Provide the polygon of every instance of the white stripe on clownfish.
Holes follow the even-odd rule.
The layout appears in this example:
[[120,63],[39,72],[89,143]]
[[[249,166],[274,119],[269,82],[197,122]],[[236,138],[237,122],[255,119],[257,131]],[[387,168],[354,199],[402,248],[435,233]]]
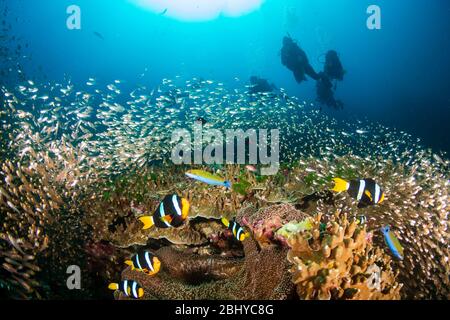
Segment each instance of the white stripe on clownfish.
[[240,237],[243,231],[242,228],[239,228],[237,232],[236,237],[239,241],[240,239]]
[[150,267],[152,273],[153,272],[154,272],[153,266],[151,260],[150,262],[149,253],[147,250],[145,253],[145,258],[148,266]]
[[135,298],[139,298],[139,296],[136,290],[137,286],[137,282],[133,282],[132,287],[132,291],[134,299]]
[[161,219],[163,222],[167,227],[171,227],[170,223],[169,223],[165,220],[161,218],[164,218],[165,216],[164,204],[165,203],[161,202],[160,207],[160,215]]
[[128,280],[124,280],[123,285],[123,291],[127,297],[128,295]]
[[361,200],[363,193],[365,189],[365,184],[366,184],[364,180],[359,180],[360,184],[359,183],[359,188],[356,200],[359,201]]
[[135,259],[136,259],[136,263],[139,270],[140,269],[141,271],[142,267],[142,265],[141,267],[139,260],[139,256],[140,255],[136,254]]
[[374,203],[378,203],[380,199],[380,188],[378,184],[375,184],[375,194]]
[[181,210],[178,203],[178,199],[177,195],[173,195],[172,198],[172,202],[178,216],[181,216],[182,214]]

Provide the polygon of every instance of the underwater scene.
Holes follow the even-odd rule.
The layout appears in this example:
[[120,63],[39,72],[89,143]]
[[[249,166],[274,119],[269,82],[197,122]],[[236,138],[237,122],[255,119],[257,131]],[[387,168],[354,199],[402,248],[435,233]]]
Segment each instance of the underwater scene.
[[0,0],[0,300],[429,300],[450,299],[449,229],[450,169],[450,2],[445,0],[99,0]]

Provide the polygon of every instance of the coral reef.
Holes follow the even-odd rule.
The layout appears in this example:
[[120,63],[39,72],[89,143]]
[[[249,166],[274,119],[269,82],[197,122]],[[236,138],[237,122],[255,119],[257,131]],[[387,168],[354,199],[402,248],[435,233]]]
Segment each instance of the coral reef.
[[[154,212],[162,197],[169,192],[174,192],[188,199],[191,205],[190,220],[196,222],[196,218],[219,219],[223,217],[233,218],[243,206],[252,205],[256,208],[266,206],[272,203],[283,202],[289,195],[283,193],[281,188],[269,187],[274,184],[275,177],[264,178],[267,186],[262,187],[252,173],[242,173],[241,167],[229,165],[223,175],[232,180],[233,175],[238,175],[240,181],[244,180],[249,184],[248,193],[244,195],[234,192],[228,192],[223,188],[216,188],[192,181],[187,190],[187,182],[182,169],[174,167],[171,175],[166,175],[159,171],[143,171],[141,175],[131,175],[126,180],[116,179],[115,183],[102,187],[103,197],[94,199],[90,198],[86,199],[82,206],[87,218],[87,223],[93,226],[94,236],[98,241],[103,240],[109,241],[123,248],[135,245],[145,245],[149,239],[165,239],[174,244],[183,245],[201,245],[208,242],[210,236],[199,229],[198,223],[190,223],[181,228],[159,230],[155,228],[147,230],[140,230],[141,226],[136,217]],[[273,223],[278,227],[282,225],[284,220],[274,217]],[[297,211],[293,218],[299,218]],[[289,206],[295,213],[295,208]],[[274,199],[267,202],[267,198]],[[214,230],[218,230],[217,224]]]
[[298,210],[291,204],[281,204],[279,205],[274,205],[256,210],[252,207],[247,207],[237,213],[237,220],[240,221],[251,230],[255,238],[261,247],[271,245],[275,240],[275,232],[285,224],[293,220],[300,221],[306,218],[308,216]]
[[[397,275],[392,268],[391,258],[381,249],[372,245],[370,234],[355,220],[350,222],[345,214],[330,214],[324,219],[322,215],[306,218],[308,223],[293,223],[291,219],[299,219],[306,217],[290,204],[272,205],[258,210],[250,206],[238,211],[238,218],[249,222],[253,236],[242,243],[244,254],[244,258],[232,258],[209,252],[204,252],[196,248],[178,250],[172,247],[163,247],[155,252],[162,262],[162,270],[156,276],[150,277],[127,268],[122,275],[122,279],[137,280],[145,290],[144,299],[283,299],[297,297],[301,299],[399,299],[402,285],[397,282]],[[277,223],[293,224],[297,228],[288,228],[277,234],[282,240],[276,238],[273,231],[265,232],[266,236],[254,237],[263,234],[264,225],[257,222],[278,218]]]
[[[307,111],[294,97],[278,100],[280,108],[267,108],[267,101],[252,101],[248,109],[237,102],[235,109],[223,100],[247,100],[221,86],[212,85],[203,92],[194,93],[187,103],[163,107],[164,100],[155,93],[156,106],[150,97],[128,102],[127,109],[115,102],[120,89],[94,95],[76,90],[72,84],[50,84],[37,87],[31,81],[14,88],[0,88],[2,98],[0,153],[0,294],[15,298],[68,298],[71,294],[65,286],[65,271],[68,265],[81,264],[87,289],[76,298],[95,296],[97,288],[121,276],[124,258],[142,247],[154,249],[163,259],[162,271],[153,277],[126,269],[122,276],[144,282],[147,298],[208,299],[264,299],[294,297],[313,299],[413,299],[450,299],[449,228],[449,162],[415,144],[411,136],[374,125],[365,129],[372,134],[370,139],[357,132],[363,124],[338,124],[316,112]],[[238,165],[195,166],[195,168],[217,173],[234,183],[231,189],[211,186],[187,179],[183,172],[194,167],[176,166],[165,158],[170,152],[170,128],[183,127],[200,110],[207,112],[208,122],[218,128],[269,128],[276,124],[289,129],[281,139],[282,162],[279,172],[272,176],[259,176],[260,167],[251,172]],[[168,193],[177,193],[191,201],[191,210],[188,221],[182,228],[142,230],[138,217],[153,212],[161,199]],[[348,179],[367,177],[374,178],[386,193],[383,204],[360,209],[347,193],[329,193],[333,176]],[[391,225],[406,251],[404,261],[393,260],[378,229],[385,224]],[[252,232],[252,237],[240,244],[219,221],[220,217],[233,218]],[[362,215],[368,219],[365,226],[357,224],[353,219]],[[36,91],[46,92],[45,99],[36,98]],[[214,108],[204,111],[205,98]],[[135,97],[149,93],[139,89]],[[313,219],[310,226],[304,219]]]
[[[169,248],[161,249],[156,253],[162,262],[162,269],[156,276],[150,277],[140,272],[132,271],[128,268],[122,273],[122,278],[139,281],[145,292],[144,299],[230,299],[237,300],[260,299],[286,299],[291,295],[293,287],[288,270],[288,262],[286,258],[287,250],[274,246],[265,248],[260,250],[255,240],[248,238],[243,243],[245,259],[232,259],[219,256],[203,256],[196,254],[182,253]],[[167,269],[165,262],[173,263]],[[193,275],[196,280],[196,284],[191,283]]]
[[[74,262],[72,257],[81,257],[82,247],[72,245],[84,241],[84,228],[81,224],[82,215],[77,204],[83,196],[86,189],[92,182],[91,177],[83,166],[83,145],[75,146],[63,140],[57,141],[48,141],[46,130],[40,135],[38,130],[30,125],[25,125],[21,128],[14,126],[15,136],[10,135],[10,139],[16,143],[8,151],[11,159],[16,159],[17,163],[6,158],[2,163],[0,174],[2,182],[0,186],[0,220],[1,226],[0,259],[3,288],[8,291],[11,297],[24,299],[41,298],[51,295],[54,288],[50,288],[46,283],[51,280],[61,286],[65,286],[65,269]],[[22,121],[20,117],[12,117],[11,124]],[[55,274],[59,275],[57,281]]]
[[391,258],[380,249],[373,246],[368,240],[365,227],[360,227],[356,221],[349,222],[345,214],[336,213],[326,224],[325,228],[321,229],[322,220],[320,215],[316,216],[312,230],[291,234],[287,240],[290,248],[288,255],[288,260],[294,264],[291,270],[297,293],[301,299],[356,299],[360,300],[393,299],[400,299],[400,290],[403,285],[396,283],[396,276],[391,265]]

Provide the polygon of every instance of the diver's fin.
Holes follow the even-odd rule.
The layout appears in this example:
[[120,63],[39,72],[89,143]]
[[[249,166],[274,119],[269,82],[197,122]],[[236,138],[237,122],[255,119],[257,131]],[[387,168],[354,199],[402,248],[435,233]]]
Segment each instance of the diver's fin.
[[227,227],[229,227],[230,223],[227,219],[223,217],[221,220],[223,224]]
[[151,228],[154,224],[154,221],[152,216],[141,216],[143,217],[139,217],[139,219],[144,225],[142,229],[147,229]]
[[332,191],[339,192],[345,191],[348,190],[349,186],[349,183],[346,181],[340,178],[333,178],[333,180],[335,183],[335,185]]
[[117,283],[110,283],[108,287],[110,290],[118,290],[119,286],[119,284]]

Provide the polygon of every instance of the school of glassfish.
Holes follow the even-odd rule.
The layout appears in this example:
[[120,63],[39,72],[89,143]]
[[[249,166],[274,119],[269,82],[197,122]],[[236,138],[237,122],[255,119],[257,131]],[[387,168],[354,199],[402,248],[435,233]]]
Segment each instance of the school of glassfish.
[[[90,78],[83,89],[72,83],[39,83],[27,80],[13,88],[1,86],[2,105],[0,112],[1,136],[0,147],[2,160],[0,194],[1,223],[0,240],[1,286],[21,297],[41,297],[39,277],[46,265],[39,262],[44,255],[57,256],[65,249],[68,254],[80,246],[76,236],[86,225],[80,204],[84,202],[98,203],[105,195],[105,185],[119,176],[138,174],[150,167],[162,171],[170,166],[171,130],[192,125],[200,117],[204,126],[221,129],[278,128],[282,130],[280,145],[282,169],[281,175],[300,170],[302,175],[294,178],[308,184],[305,195],[320,191],[332,190],[337,207],[343,207],[348,194],[354,202],[354,211],[362,222],[376,226],[391,254],[401,262],[406,281],[416,282],[410,287],[421,288],[420,296],[448,294],[448,280],[436,288],[448,270],[448,162],[444,155],[439,155],[421,146],[419,141],[408,134],[373,123],[359,121],[354,123],[339,122],[324,115],[312,105],[286,94],[282,88],[276,93],[248,93],[248,87],[237,78],[232,85],[198,78],[185,81],[178,77],[174,80],[164,79],[158,88],[134,87],[119,80],[102,86],[97,79]],[[144,230],[179,228],[188,222],[192,205],[175,190],[169,191],[159,190],[159,203],[153,213],[147,208],[136,218]],[[185,172],[185,191],[194,180],[210,188],[220,188],[225,193],[242,192],[242,182],[236,177],[229,177],[224,166],[210,166],[208,170],[187,168]],[[156,276],[165,266],[151,250],[141,250],[125,261],[134,271]],[[136,282],[126,279],[109,285],[110,290],[119,290],[129,297],[142,298],[145,290]],[[229,229],[236,241],[245,241],[252,233],[230,217],[220,216],[224,229]],[[244,169],[262,181],[257,164],[249,164]],[[414,268],[421,268],[420,279],[414,279]],[[259,189],[255,188],[252,196],[258,197]],[[95,230],[96,225],[88,225]]]

